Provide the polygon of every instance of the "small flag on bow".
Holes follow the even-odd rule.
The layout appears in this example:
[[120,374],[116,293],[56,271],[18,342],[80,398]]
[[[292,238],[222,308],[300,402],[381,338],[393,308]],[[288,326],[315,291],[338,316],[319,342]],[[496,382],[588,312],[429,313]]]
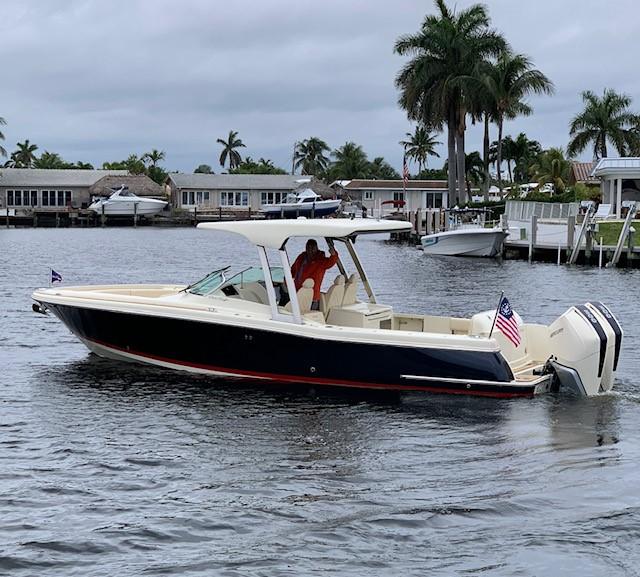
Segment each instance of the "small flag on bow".
[[507,298],[503,297],[500,302],[498,309],[496,321],[496,326],[513,344],[516,348],[520,345],[521,339],[517,320],[513,310]]
[[55,271],[56,270],[51,269],[51,282],[52,284],[56,282],[62,282],[63,279],[61,275]]

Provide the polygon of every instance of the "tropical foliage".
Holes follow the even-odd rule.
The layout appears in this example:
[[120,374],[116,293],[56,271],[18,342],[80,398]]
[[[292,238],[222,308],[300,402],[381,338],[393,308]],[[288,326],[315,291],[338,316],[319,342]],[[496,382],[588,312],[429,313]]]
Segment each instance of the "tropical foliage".
[[583,111],[576,115],[570,125],[570,135],[571,139],[568,146],[568,153],[572,156],[583,151],[592,144],[594,158],[602,158],[608,156],[608,143],[612,144],[621,157],[640,150],[640,115],[630,112],[631,100],[629,96],[617,93],[610,89],[605,89],[601,98],[593,92],[588,90],[582,93],[582,98],[585,106]]
[[245,147],[245,145],[239,137],[238,139],[238,132],[231,130],[226,141],[220,138],[217,139],[217,143],[223,146],[219,159],[219,163],[223,168],[228,159],[229,162],[228,170],[231,170],[238,167],[242,161],[241,153],[236,149]]
[[521,54],[514,54],[507,50],[503,50],[500,54],[495,64],[488,63],[484,64],[482,77],[483,87],[492,102],[492,110],[498,129],[496,163],[499,187],[502,189],[501,167],[502,163],[502,144],[504,120],[514,118],[520,115],[529,115],[533,112],[531,106],[526,103],[524,99],[531,94],[553,94],[553,83],[540,71],[532,68],[532,64],[529,58]]
[[330,149],[326,142],[316,137],[312,137],[297,143],[296,142],[294,153],[294,170],[301,170],[301,174],[306,175],[318,175],[324,173],[329,165],[330,159],[325,153],[329,153]]
[[211,166],[207,164],[200,164],[194,171],[194,173],[210,174],[214,174],[214,173]]
[[464,145],[467,114],[476,109],[478,89],[477,71],[481,68],[483,63],[499,56],[508,46],[500,34],[490,28],[490,20],[485,6],[476,4],[459,11],[449,8],[443,0],[436,0],[437,15],[427,15],[419,31],[415,34],[402,36],[396,41],[395,50],[399,55],[412,57],[396,76],[396,86],[400,91],[399,104],[407,112],[409,119],[437,128],[446,125],[448,133],[449,197],[453,200],[456,184],[460,200],[464,199],[465,193],[464,178],[456,178],[456,175],[465,175],[465,152]]
[[33,144],[32,145],[28,139],[23,143],[16,143],[17,148],[11,155],[10,160],[5,165],[5,166],[17,168],[32,168],[33,164],[37,157],[36,157],[35,153],[39,146]]
[[236,167],[229,171],[230,174],[281,174],[279,175],[287,174],[287,171],[274,165],[272,161],[267,159],[261,158],[256,162],[250,157],[248,157]]
[[376,157],[369,164],[367,178],[378,180],[389,180],[400,179],[400,176],[396,170],[382,157]]
[[[466,155],[465,162],[465,184],[468,197],[470,200],[472,193],[472,186],[477,187],[484,183],[485,179],[484,162],[479,152],[475,151]],[[448,171],[448,163],[445,161],[444,171]]]
[[399,142],[404,148],[406,156],[410,159],[418,163],[418,171],[421,172],[427,165],[428,157],[431,156],[439,157],[440,156],[436,151],[436,147],[442,143],[437,141],[435,134],[432,134],[425,126],[419,125],[415,128],[414,134],[406,133],[407,140]]
[[567,186],[569,180],[571,169],[571,163],[565,156],[563,148],[550,148],[539,155],[537,162],[531,168],[531,174],[541,187],[548,183],[552,184],[554,189],[554,193],[563,193]]

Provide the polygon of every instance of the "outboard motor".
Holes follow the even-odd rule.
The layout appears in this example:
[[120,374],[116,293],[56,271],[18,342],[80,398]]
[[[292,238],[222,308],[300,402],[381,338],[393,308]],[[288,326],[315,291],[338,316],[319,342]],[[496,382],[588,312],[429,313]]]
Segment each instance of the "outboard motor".
[[600,302],[590,302],[572,307],[549,326],[549,334],[552,357],[550,361],[562,389],[570,389],[581,395],[591,396],[611,390],[619,358],[623,333],[619,323],[608,308]]

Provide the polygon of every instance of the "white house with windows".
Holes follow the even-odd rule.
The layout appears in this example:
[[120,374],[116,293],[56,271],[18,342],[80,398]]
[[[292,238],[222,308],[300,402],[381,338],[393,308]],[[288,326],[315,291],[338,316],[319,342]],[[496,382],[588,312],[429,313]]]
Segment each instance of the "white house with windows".
[[404,201],[404,211],[414,211],[421,209],[446,207],[448,199],[447,181],[433,180],[409,180],[405,183],[401,180],[375,180],[355,179],[346,181],[335,181],[331,186],[342,194],[345,200],[362,204],[369,212],[393,201]]
[[164,194],[163,189],[146,175],[131,175],[125,170],[84,170],[62,169],[29,169],[1,168],[0,173],[0,213],[7,211],[18,216],[35,213],[60,212],[69,212],[88,207],[94,197],[107,196],[114,190],[123,185],[138,196],[156,198],[162,198]]
[[610,206],[610,213],[618,218],[622,218],[622,209],[626,202],[640,201],[640,157],[632,157],[612,158],[608,157],[600,159],[590,175],[601,179],[600,184],[603,204]]
[[288,194],[302,188],[314,186],[315,181],[314,177],[297,175],[203,174],[198,173],[190,174],[175,173],[168,176],[165,184],[171,197],[173,206],[186,210],[211,210],[222,209],[236,212],[245,211],[259,211],[261,206],[267,204],[276,204],[282,202]]

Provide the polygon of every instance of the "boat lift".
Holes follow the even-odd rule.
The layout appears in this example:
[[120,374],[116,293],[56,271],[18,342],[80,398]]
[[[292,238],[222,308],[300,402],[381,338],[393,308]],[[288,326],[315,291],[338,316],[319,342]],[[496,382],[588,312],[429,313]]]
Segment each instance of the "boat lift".
[[617,266],[623,249],[624,244],[631,231],[631,224],[637,212],[637,202],[633,202],[629,207],[614,253],[611,261],[606,264],[606,268],[609,268]]

